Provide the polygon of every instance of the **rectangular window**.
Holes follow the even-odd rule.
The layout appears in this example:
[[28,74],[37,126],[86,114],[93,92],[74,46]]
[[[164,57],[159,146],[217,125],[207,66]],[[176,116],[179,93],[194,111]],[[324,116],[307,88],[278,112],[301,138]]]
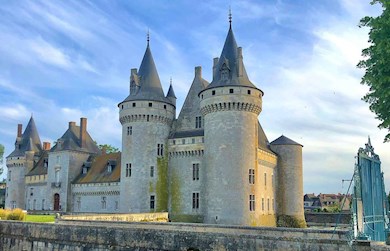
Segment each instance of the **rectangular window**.
[[102,209],[106,209],[106,197],[102,197],[101,204],[102,202]]
[[182,144],[185,144],[185,139],[182,139]]
[[264,211],[264,198],[262,198],[262,211]]
[[192,138],[192,144],[195,144],[195,138]]
[[32,188],[30,188],[30,196],[33,196],[34,189]]
[[215,95],[215,90],[213,90],[212,93],[212,95]]
[[77,202],[76,200],[77,206],[77,210],[80,210],[81,206],[81,197],[77,197]]
[[255,195],[249,195],[249,210],[251,211],[255,211]]
[[199,163],[194,163],[193,166],[193,180],[199,180]]
[[175,140],[171,141],[173,142],[173,146],[174,144],[175,146],[176,142]]
[[149,103],[149,107],[152,107],[152,103]]
[[34,199],[33,202],[33,210],[36,210],[36,199]]
[[131,167],[132,169],[131,163],[127,163],[126,166],[126,177],[131,177]]
[[271,199],[267,198],[267,210],[270,211],[270,200]]
[[132,126],[128,126],[127,129],[127,135],[132,135]]
[[168,108],[166,107],[168,106],[164,105],[164,109]]
[[42,210],[45,210],[45,199],[42,199]]
[[136,103],[132,103],[132,106],[135,107],[136,107]]
[[151,166],[150,169],[150,177],[154,177],[154,166]]
[[11,181],[11,171],[9,171],[8,176],[8,180]]
[[264,173],[264,186],[267,186],[267,173]]
[[229,93],[234,93],[234,89],[229,89]]
[[155,195],[151,195],[150,198],[150,209],[154,209],[155,207]]
[[249,184],[255,184],[255,170],[253,169],[249,169]]
[[119,202],[117,201],[115,201],[115,210],[118,210],[119,208]]
[[195,209],[199,209],[199,192],[195,192],[197,193],[192,193],[192,208]]
[[202,128],[202,117],[201,116],[197,116],[196,118],[195,125],[196,123],[195,128]]
[[249,94],[251,94],[251,90],[247,90],[247,94],[251,95]]
[[157,156],[163,156],[163,144],[157,144]]

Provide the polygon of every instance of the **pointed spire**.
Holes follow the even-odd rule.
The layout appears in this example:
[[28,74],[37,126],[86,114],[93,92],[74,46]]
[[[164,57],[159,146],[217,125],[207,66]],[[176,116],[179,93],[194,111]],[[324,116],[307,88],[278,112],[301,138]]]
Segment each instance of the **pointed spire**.
[[27,144],[32,144],[32,147],[33,145],[35,151],[37,150],[41,150],[42,148],[42,146],[40,138],[32,115],[31,117],[24,132],[22,136],[22,144],[27,146]]
[[[153,57],[151,51],[149,43],[150,41],[150,35],[148,30],[147,37],[147,47],[140,66],[138,72],[136,72],[136,69],[131,71],[131,82],[135,82],[130,84],[130,94],[123,102],[130,101],[139,100],[143,100],[158,101],[165,102],[169,104],[173,104],[169,99],[165,97],[160,80]],[[121,101],[118,106],[122,104]]]
[[[42,149],[42,146],[40,138],[34,120],[32,115],[23,134],[19,137],[18,137],[20,140],[17,139],[17,143],[15,145],[15,150],[7,157],[24,156],[25,152],[28,151],[33,151],[36,153],[34,154],[39,154]],[[21,131],[21,126],[20,129]]]
[[231,6],[229,6],[229,18],[230,30],[232,27],[232,17]]
[[141,84],[139,93],[141,94],[142,93],[146,94],[146,92],[150,94],[150,98],[153,98],[153,96],[164,97],[163,91],[159,77],[149,45],[149,38],[148,40],[148,44],[142,61],[138,72],[138,77],[139,75]]
[[220,58],[214,59],[218,62],[214,62],[213,71],[213,80],[210,84],[206,89],[221,86],[245,86],[255,88],[257,89],[251,82],[248,77],[245,68],[243,61],[242,52],[242,48],[237,46],[237,43],[233,31],[231,23],[232,20],[231,9],[229,9],[229,23],[230,23],[228,32],[223,48]]
[[172,76],[170,79],[170,84],[169,89],[167,94],[167,98],[169,97],[176,98],[174,99],[178,98],[175,96],[174,90],[172,84]]
[[149,29],[148,27],[147,36],[147,46],[149,46],[150,38],[150,34]]

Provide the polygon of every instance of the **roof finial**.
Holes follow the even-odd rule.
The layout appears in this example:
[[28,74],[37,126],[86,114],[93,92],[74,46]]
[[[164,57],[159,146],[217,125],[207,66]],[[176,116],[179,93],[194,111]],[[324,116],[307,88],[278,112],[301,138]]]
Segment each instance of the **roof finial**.
[[149,45],[150,38],[150,34],[149,29],[148,27],[147,36],[147,45]]
[[232,21],[232,17],[231,6],[229,6],[229,17],[230,29],[231,27]]
[[172,77],[170,77],[170,85],[172,85]]

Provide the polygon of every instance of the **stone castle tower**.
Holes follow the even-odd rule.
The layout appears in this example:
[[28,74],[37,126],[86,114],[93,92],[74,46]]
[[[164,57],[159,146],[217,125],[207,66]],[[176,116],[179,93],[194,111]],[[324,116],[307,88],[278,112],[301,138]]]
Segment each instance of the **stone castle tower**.
[[122,125],[122,154],[121,159],[122,167],[121,171],[120,210],[126,212],[134,212],[167,211],[168,205],[168,183],[167,142],[172,123],[175,117],[176,103],[176,98],[172,86],[165,97],[151,52],[148,39],[147,47],[141,64],[139,70],[135,69],[131,69],[130,84],[130,95],[118,105],[120,112],[120,121]]
[[247,181],[250,170],[257,174],[257,129],[258,122],[257,118],[261,111],[263,92],[254,86],[249,80],[243,62],[242,49],[238,47],[232,30],[231,25],[220,58],[214,58],[213,75],[213,81],[203,90],[199,93],[202,116],[204,117],[205,151],[205,163],[207,167],[205,184],[206,188],[206,198],[204,221],[208,223],[220,222],[227,224],[249,225],[256,220],[256,211],[251,208],[248,213],[247,207],[249,198],[256,200],[259,196],[258,186]]
[[6,158],[6,165],[8,169],[7,182],[7,192],[5,204],[7,208],[25,208],[26,203],[25,200],[25,176],[33,167],[35,161],[37,161],[42,150],[42,145],[33,117],[31,117],[24,132],[22,133],[22,124],[18,124],[14,151]]

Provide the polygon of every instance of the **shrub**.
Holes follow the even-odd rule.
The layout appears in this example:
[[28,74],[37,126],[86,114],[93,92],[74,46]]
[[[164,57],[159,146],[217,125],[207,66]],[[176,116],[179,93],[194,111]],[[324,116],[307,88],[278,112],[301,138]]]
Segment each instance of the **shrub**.
[[23,221],[25,220],[26,214],[23,210],[19,208],[17,208],[13,209],[9,214],[8,213],[7,220],[14,220]]
[[1,207],[0,212],[0,219],[2,220],[6,220],[10,212],[10,210],[8,209],[2,209]]
[[297,219],[296,217],[288,215],[279,215],[277,218],[277,226],[280,227],[300,228],[306,228],[307,226],[305,221],[303,220]]

